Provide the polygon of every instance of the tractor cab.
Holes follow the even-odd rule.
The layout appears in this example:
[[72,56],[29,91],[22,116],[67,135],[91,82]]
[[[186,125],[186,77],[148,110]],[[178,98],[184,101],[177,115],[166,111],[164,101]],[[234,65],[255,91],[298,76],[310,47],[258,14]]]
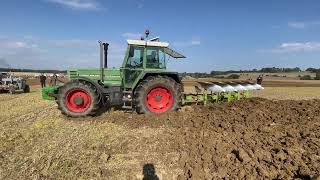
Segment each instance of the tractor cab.
[[169,48],[169,43],[163,42],[148,41],[140,40],[127,40],[128,44],[128,47],[127,52],[123,66],[124,67],[134,68],[153,69],[166,69],[166,63],[169,58],[169,57],[178,58],[186,58],[183,55]]
[[157,42],[158,38],[146,41],[144,40],[127,40],[128,46],[124,61],[122,67],[123,79],[123,83],[126,88],[131,88],[135,86],[135,85],[141,77],[140,76],[146,73],[160,73],[166,71],[168,58],[172,57],[177,59],[180,58],[185,58],[185,56],[169,48],[169,43],[165,42]]

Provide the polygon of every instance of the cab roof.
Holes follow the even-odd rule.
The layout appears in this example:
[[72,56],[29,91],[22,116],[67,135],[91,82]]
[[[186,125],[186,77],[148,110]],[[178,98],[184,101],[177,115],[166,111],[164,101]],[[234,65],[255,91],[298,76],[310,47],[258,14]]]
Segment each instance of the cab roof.
[[164,48],[164,52],[170,56],[177,59],[180,58],[186,58],[185,56],[169,48],[169,43],[167,42],[150,41],[140,40],[127,40],[128,44],[131,45],[138,45],[145,46],[160,47]]
[[147,46],[162,47],[168,47],[169,45],[169,43],[165,42],[150,41],[138,40],[127,40],[128,44],[133,45],[140,45]]

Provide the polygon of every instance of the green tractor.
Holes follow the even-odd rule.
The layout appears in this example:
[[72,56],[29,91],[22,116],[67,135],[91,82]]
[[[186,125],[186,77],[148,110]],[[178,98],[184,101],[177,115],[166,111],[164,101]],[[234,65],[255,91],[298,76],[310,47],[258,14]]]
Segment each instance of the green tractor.
[[118,69],[112,68],[107,68],[107,54],[109,44],[100,42],[100,68],[90,69],[69,69],[67,72],[70,81],[62,86],[55,86],[42,89],[42,95],[44,99],[56,101],[59,109],[64,115],[72,117],[80,117],[90,115],[96,115],[100,108],[105,107],[121,106],[122,108],[136,111],[138,113],[163,113],[177,110],[181,107],[183,96],[183,86],[177,72],[166,71],[167,63],[169,57],[178,58],[186,58],[183,55],[169,48],[169,43],[163,42],[158,42],[159,38],[154,38],[149,40],[127,40],[128,45],[124,60],[122,67]]
[[[177,59],[181,58],[185,58],[185,56],[169,48],[169,43],[163,42],[158,42],[159,38],[154,38],[149,40],[128,40],[128,46],[122,67],[118,69],[112,68],[107,68],[107,54],[109,44],[100,42],[100,68],[90,69],[72,69],[68,70],[68,77],[70,81],[61,86],[55,86],[42,89],[42,95],[44,99],[56,101],[61,112],[65,115],[72,117],[81,117],[91,115],[96,115],[102,107],[120,107],[134,111],[140,114],[146,113],[153,114],[164,113],[174,111],[180,108],[182,104],[201,104],[205,105],[209,102],[219,102],[223,101],[228,102],[250,97],[250,91],[255,91],[265,89],[259,84],[247,81],[227,82],[203,81],[197,81],[194,87],[196,93],[184,93],[183,85],[177,72],[166,71],[168,59],[172,57]],[[146,38],[150,32],[146,30]]]

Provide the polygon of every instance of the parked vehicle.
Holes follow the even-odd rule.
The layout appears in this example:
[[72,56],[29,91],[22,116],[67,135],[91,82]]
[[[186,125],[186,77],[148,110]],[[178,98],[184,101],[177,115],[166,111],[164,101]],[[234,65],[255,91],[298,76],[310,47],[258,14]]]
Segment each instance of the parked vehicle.
[[15,94],[16,93],[29,93],[30,91],[30,86],[26,83],[26,79],[25,79],[21,77],[15,77],[13,76],[9,73],[5,72],[1,72],[0,75],[0,92],[5,93]]

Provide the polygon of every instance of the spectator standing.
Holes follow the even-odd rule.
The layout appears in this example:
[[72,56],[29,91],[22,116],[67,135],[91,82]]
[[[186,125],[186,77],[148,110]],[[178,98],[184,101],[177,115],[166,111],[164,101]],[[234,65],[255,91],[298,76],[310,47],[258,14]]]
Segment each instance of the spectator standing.
[[263,78],[260,74],[257,79],[257,84],[261,85],[263,80]]
[[43,74],[40,75],[40,80],[41,86],[42,88],[46,87],[46,76]]

